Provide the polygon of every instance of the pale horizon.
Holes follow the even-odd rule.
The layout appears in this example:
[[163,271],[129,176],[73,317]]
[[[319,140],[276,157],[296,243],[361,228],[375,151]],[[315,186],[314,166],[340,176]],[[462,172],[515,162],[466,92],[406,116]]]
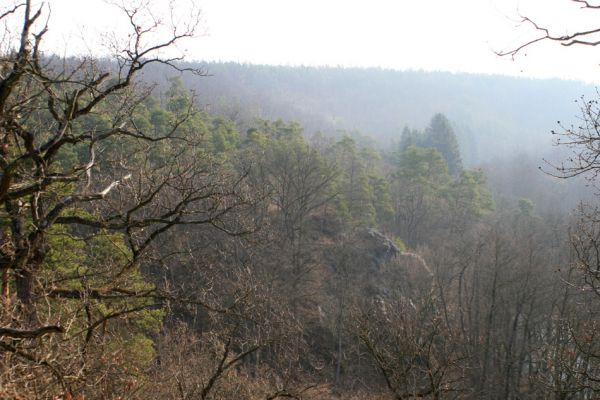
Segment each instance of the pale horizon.
[[[297,1],[259,0],[252,2],[212,0],[194,2],[180,2],[180,11],[191,5],[201,10],[201,23],[195,39],[185,42],[186,61],[212,61],[285,66],[345,67],[373,68],[514,76],[527,78],[580,80],[589,83],[600,83],[600,54],[594,47],[566,48],[554,43],[539,43],[518,54],[516,58],[496,56],[495,52],[511,49],[533,37],[535,32],[518,24],[519,15],[527,15],[548,25],[567,28],[569,33],[593,23],[593,12],[559,0],[486,0],[482,1],[460,0],[452,2],[436,1],[403,5],[377,0],[369,2],[332,0],[322,4],[315,0]],[[115,7],[101,0],[74,3],[67,0],[49,0],[52,11],[47,46],[59,53],[98,52],[103,33],[114,32],[117,36],[126,31]],[[155,2],[157,14],[164,14],[165,3]],[[90,40],[90,33],[96,33],[95,40]]]

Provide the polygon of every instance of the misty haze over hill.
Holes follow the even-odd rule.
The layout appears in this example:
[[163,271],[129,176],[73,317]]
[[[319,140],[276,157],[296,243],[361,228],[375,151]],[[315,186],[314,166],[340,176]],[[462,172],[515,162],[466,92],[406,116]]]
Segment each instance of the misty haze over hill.
[[[539,159],[553,151],[551,130],[558,130],[557,120],[567,125],[575,122],[578,109],[576,101],[583,95],[591,99],[595,94],[595,88],[577,81],[539,80],[487,75],[457,74],[442,72],[404,71],[323,67],[289,67],[210,62],[200,64],[210,75],[199,80],[184,74],[185,86],[195,91],[199,101],[211,112],[234,118],[243,128],[255,118],[292,120],[300,123],[308,136],[319,131],[330,134],[340,130],[357,130],[385,145],[398,140],[404,127],[423,129],[434,114],[440,112],[446,115],[453,125],[460,143],[464,162],[468,165],[477,165],[494,158],[509,158],[519,152],[532,154]],[[163,81],[174,72],[162,68],[145,73],[151,80]]]

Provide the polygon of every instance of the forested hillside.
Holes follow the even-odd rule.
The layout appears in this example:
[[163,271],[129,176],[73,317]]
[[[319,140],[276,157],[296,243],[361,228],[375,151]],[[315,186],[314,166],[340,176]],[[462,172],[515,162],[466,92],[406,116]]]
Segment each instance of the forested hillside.
[[[572,210],[582,199],[589,199],[591,192],[581,180],[563,181],[552,179],[553,165],[573,155],[568,148],[556,145],[558,137],[551,134],[562,126],[579,125],[579,110],[585,99],[594,99],[596,94],[593,86],[571,81],[522,79],[509,77],[435,72],[364,69],[266,66],[229,63],[197,62],[184,65],[198,69],[206,76],[202,79],[188,75],[181,76],[184,86],[193,92],[199,107],[211,114],[221,116],[232,121],[243,136],[257,119],[295,121],[303,127],[304,135],[309,138],[316,134],[339,138],[348,135],[361,143],[390,154],[401,145],[403,133],[425,131],[433,116],[442,113],[447,119],[457,139],[463,164],[485,170],[493,192],[501,201],[515,202],[522,198],[532,199],[543,212]],[[169,78],[180,74],[163,66],[152,66],[143,74],[149,82],[156,83],[155,95],[161,99],[170,87]]]
[[[487,75],[454,74],[442,72],[407,71],[318,67],[286,67],[197,62],[189,65],[202,68],[210,76],[201,80],[184,78],[185,85],[196,92],[199,102],[213,112],[226,115],[246,124],[254,118],[293,120],[303,124],[309,136],[319,131],[357,130],[386,144],[393,140],[398,140],[403,128],[424,129],[433,114],[444,113],[452,122],[468,165],[477,165],[491,159],[504,158],[515,152],[523,152],[540,157],[552,151],[550,130],[556,129],[556,120],[573,124],[578,108],[574,101],[585,95],[593,99],[595,92],[594,87],[577,82],[553,80],[538,80]],[[164,77],[173,75],[172,71],[161,68],[147,73],[153,82],[164,82]]]
[[[167,39],[152,35],[157,24],[144,7],[127,2],[118,9],[130,20],[130,34],[111,60],[42,53],[45,7],[26,0],[0,13],[0,20],[20,22],[19,40],[0,57],[0,262],[2,272],[0,326],[0,399],[21,399],[316,399],[594,399],[600,392],[598,211],[592,203],[573,210],[560,202],[579,200],[579,183],[566,179],[584,174],[593,185],[599,165],[597,123],[600,113],[596,101],[582,103],[581,129],[557,129],[557,137],[566,142],[575,156],[555,166],[545,163],[546,174],[527,161],[506,156],[497,132],[505,132],[519,150],[540,133],[524,138],[526,130],[544,129],[536,112],[570,113],[552,100],[556,89],[564,96],[583,88],[572,83],[368,70],[301,69],[213,64],[214,77],[166,53],[193,33],[194,24],[169,26]],[[466,127],[473,129],[473,137],[490,124],[474,147],[465,147]],[[478,146],[491,146],[485,161],[465,154]]]

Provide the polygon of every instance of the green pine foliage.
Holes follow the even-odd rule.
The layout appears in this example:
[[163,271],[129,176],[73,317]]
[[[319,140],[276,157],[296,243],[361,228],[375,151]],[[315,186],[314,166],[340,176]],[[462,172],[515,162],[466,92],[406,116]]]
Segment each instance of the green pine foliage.
[[459,175],[462,169],[462,164],[459,146],[455,133],[448,119],[442,114],[437,114],[432,117],[429,125],[424,132],[422,146],[434,148],[440,152],[446,161],[450,175],[455,177]]
[[449,174],[454,177],[458,177],[463,168],[458,140],[449,120],[442,114],[438,113],[432,117],[428,126],[423,132],[405,127],[402,131],[398,148],[399,153],[401,153],[411,146],[436,149],[443,157],[446,162]]
[[353,223],[364,225],[371,226],[375,223],[376,215],[376,211],[373,202],[373,193],[364,160],[361,155],[353,138],[345,136],[335,144],[335,159],[342,172],[341,193]]

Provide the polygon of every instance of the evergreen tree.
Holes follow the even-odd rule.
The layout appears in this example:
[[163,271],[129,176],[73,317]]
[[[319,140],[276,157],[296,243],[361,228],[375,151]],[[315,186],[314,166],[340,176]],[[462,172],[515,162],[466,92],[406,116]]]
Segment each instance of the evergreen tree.
[[409,129],[406,125],[403,129],[398,149],[400,153],[402,152],[412,145],[417,146],[422,146],[423,139],[421,134],[418,130],[414,129]]
[[460,154],[460,150],[456,136],[450,123],[444,115],[439,113],[433,116],[427,129],[425,130],[421,146],[434,148],[440,152],[446,161],[450,175],[457,177],[462,169],[462,163]]
[[335,144],[336,161],[342,172],[342,180],[341,191],[353,222],[368,225],[372,225],[375,223],[376,211],[373,205],[373,194],[371,188],[369,179],[364,162],[361,158],[355,142],[352,138],[345,136]]
[[441,153],[433,148],[421,148],[413,145],[409,147],[398,157],[396,174],[394,174],[393,199],[395,210],[395,227],[397,233],[409,246],[413,247],[422,242],[426,233],[430,231],[433,225],[441,221],[445,200],[445,194],[451,179],[448,173],[447,165]]
[[239,141],[239,133],[232,122],[219,117],[213,119],[211,125],[211,146],[213,151],[219,153],[223,153],[228,151],[235,147]]
[[389,183],[384,177],[374,175],[370,175],[370,184],[372,193],[373,205],[375,210],[377,223],[381,227],[386,227],[393,220],[394,212]]

